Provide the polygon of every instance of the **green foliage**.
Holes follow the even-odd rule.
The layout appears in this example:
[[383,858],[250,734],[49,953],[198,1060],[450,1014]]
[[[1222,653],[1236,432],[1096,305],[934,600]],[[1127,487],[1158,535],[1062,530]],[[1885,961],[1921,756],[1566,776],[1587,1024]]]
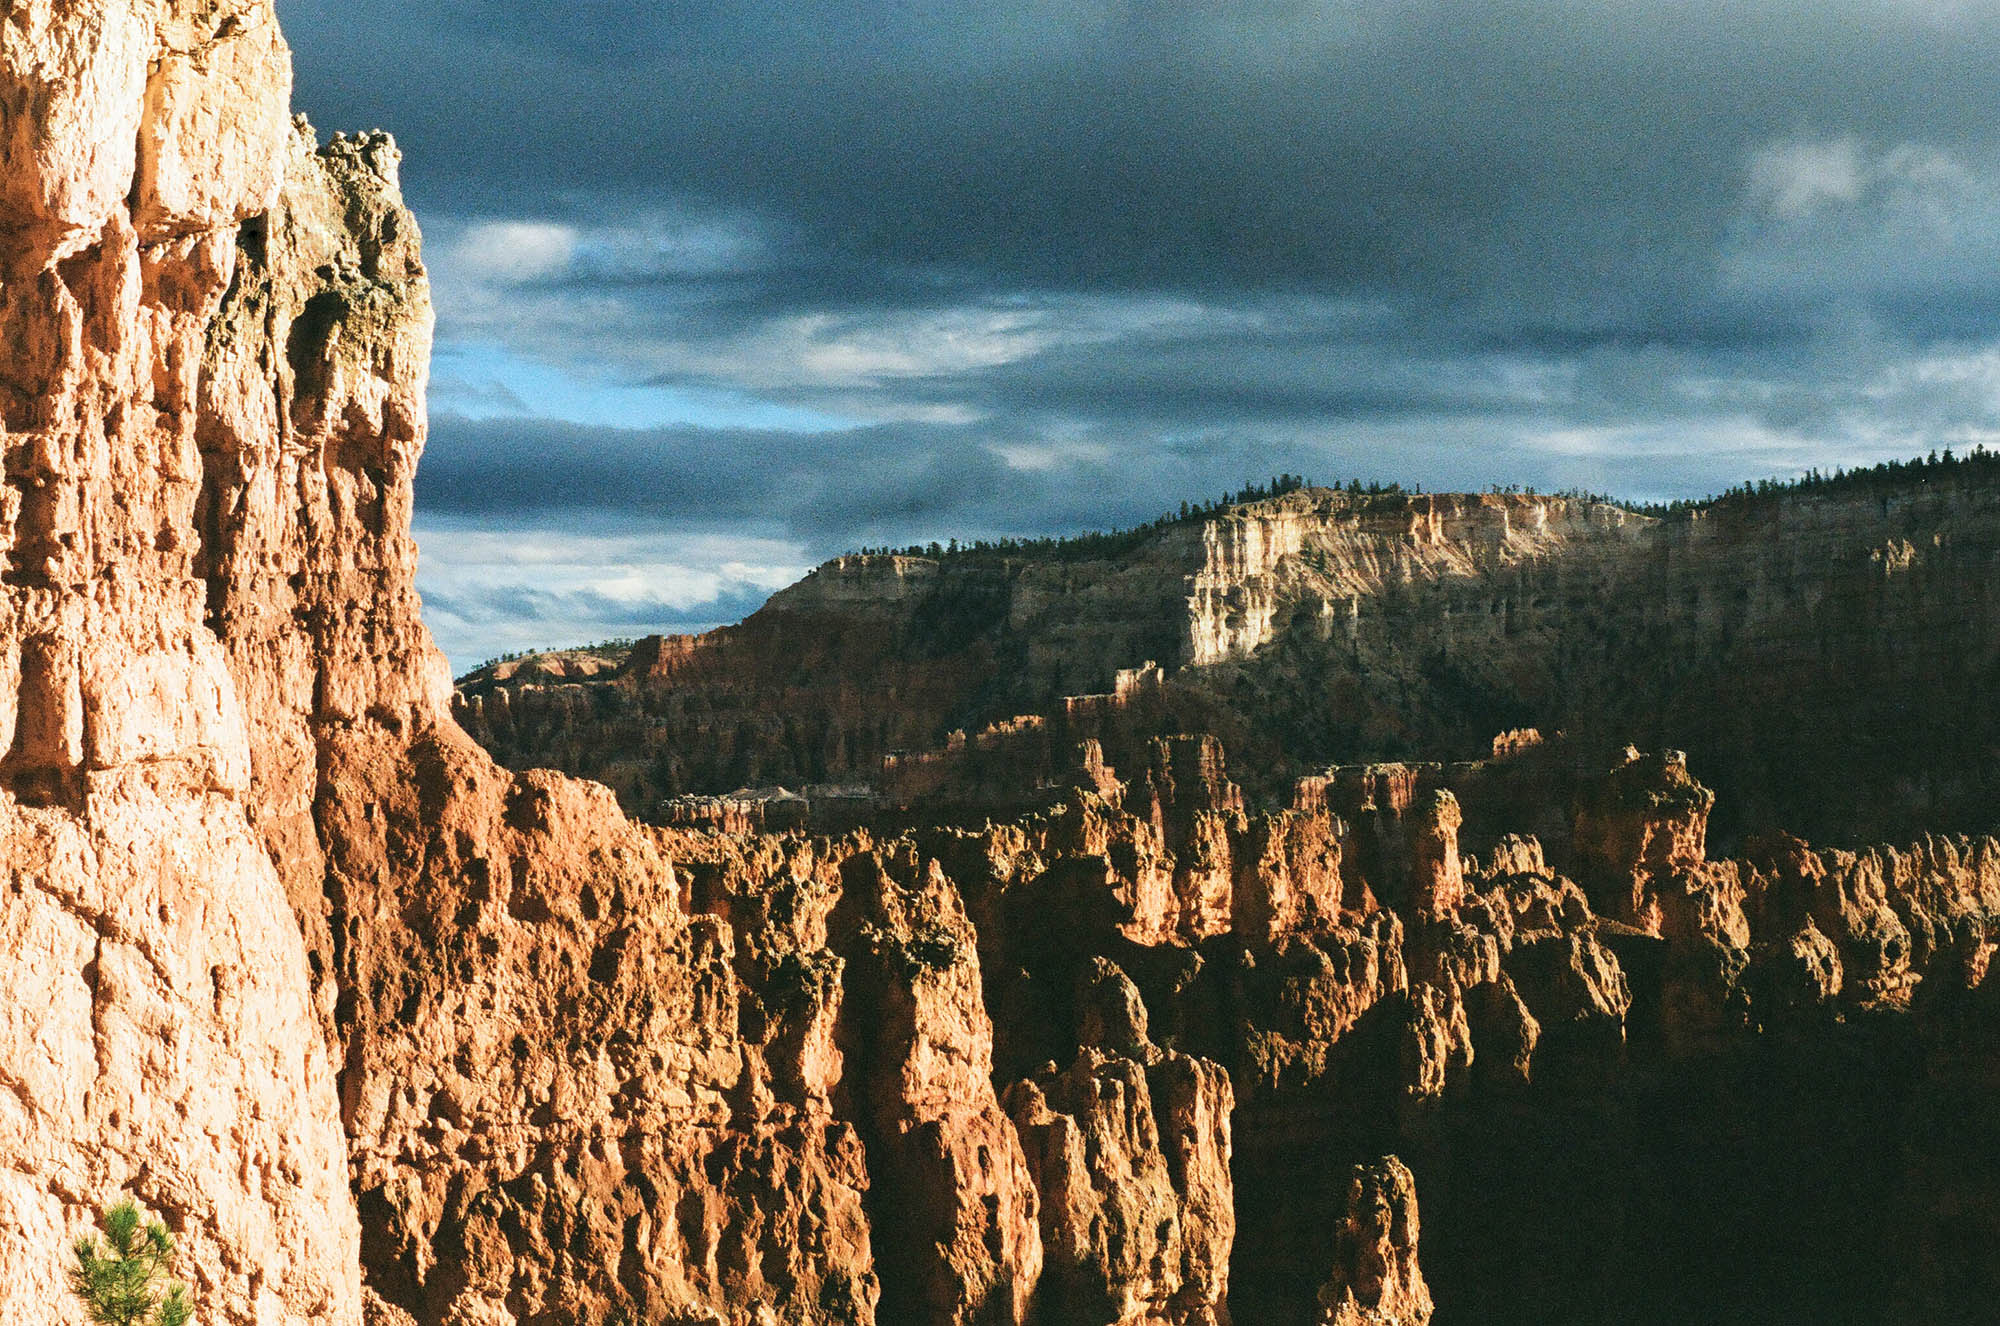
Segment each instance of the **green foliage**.
[[[1905,461],[1893,461],[1854,470],[1836,468],[1830,475],[1814,468],[1787,480],[1772,478],[1740,484],[1712,497],[1665,502],[1638,502],[1580,488],[1567,488],[1548,495],[1574,502],[1607,505],[1655,518],[1685,519],[1698,512],[1742,506],[1796,494],[1866,491],[1883,493],[1913,485],[1923,485],[1955,475],[1985,479],[2000,473],[2000,454],[1981,445],[1962,455],[1948,449]],[[1182,502],[1177,510],[1135,527],[1059,537],[1013,538],[949,545],[919,544],[901,548],[863,547],[861,555],[896,555],[917,557],[998,558],[1067,562],[1122,556],[1165,528],[1210,517],[1238,505],[1279,496],[1311,486],[1303,476],[1284,473],[1205,503]],[[1343,487],[1349,497],[1396,498],[1423,492],[1421,484],[1409,490],[1399,484],[1350,480]],[[1493,484],[1486,489],[1490,494],[1539,496],[1536,487]]]
[[581,645],[509,651],[486,659],[469,671],[455,679],[459,682],[464,682],[478,673],[507,662],[544,654],[577,653],[613,657],[629,651],[637,642],[637,637],[613,637]]
[[838,994],[843,963],[836,954],[823,950],[785,952],[770,968],[761,997],[768,1009],[778,1016],[805,1015],[828,1005]]
[[103,1238],[89,1234],[74,1243],[76,1262],[70,1273],[71,1284],[97,1326],[185,1326],[193,1310],[184,1285],[163,1282],[174,1251],[173,1238],[158,1220],[147,1221],[130,1198],[117,1201],[103,1212],[98,1222]]
[[[1131,550],[1153,534],[1178,524],[1201,519],[1236,506],[1280,496],[1312,486],[1304,476],[1287,473],[1272,476],[1267,483],[1252,483],[1209,502],[1194,504],[1183,501],[1177,510],[1135,527],[1057,537],[1005,538],[942,546],[934,542],[898,548],[870,546],[858,550],[859,555],[893,555],[915,557],[1005,557],[1066,562],[1114,557]],[[1402,492],[1398,485],[1369,484],[1364,491],[1357,481],[1352,491],[1376,495]]]
[[1750,507],[1800,494],[1846,494],[1865,493],[1882,496],[1958,477],[1988,481],[2000,474],[2000,455],[1981,444],[1962,456],[1948,448],[1904,461],[1890,461],[1853,470],[1837,467],[1829,474],[1815,467],[1788,479],[1768,478],[1736,485],[1715,496],[1662,503],[1635,503],[1577,489],[1556,494],[1569,499],[1605,503],[1648,516],[1685,519],[1700,512]]

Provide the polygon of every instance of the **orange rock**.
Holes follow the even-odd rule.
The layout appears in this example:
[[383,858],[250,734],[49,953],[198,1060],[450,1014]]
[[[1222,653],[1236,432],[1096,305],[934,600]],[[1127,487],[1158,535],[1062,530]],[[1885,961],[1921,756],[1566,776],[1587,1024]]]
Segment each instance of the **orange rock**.
[[1419,1221],[1414,1177],[1403,1163],[1392,1155],[1370,1165],[1355,1165],[1349,1182],[1344,1211],[1336,1227],[1333,1273],[1320,1294],[1319,1326],[1427,1326],[1434,1307],[1418,1261]]
[[[1454,730],[1451,720],[1373,695],[1551,694],[1549,603],[1586,601],[1720,535],[1566,499],[1299,492],[1169,525],[1102,559],[840,558],[735,629],[493,669],[454,709],[511,759],[555,746],[669,755],[616,789],[644,811],[728,768],[751,785],[666,830],[629,822],[605,786],[500,767],[454,723],[450,679],[419,618],[410,527],[433,315],[416,231],[386,136],[318,138],[288,116],[288,62],[268,0],[22,1],[0,47],[0,380],[0,554],[0,974],[0,1310],[39,1321],[61,1300],[65,1242],[121,1187],[172,1221],[206,1321],[408,1325],[534,1319],[965,1323],[1224,1323],[1232,1268],[1290,1208],[1237,1208],[1237,1120],[1281,1182],[1330,1139],[1336,1099],[1412,1106],[1534,1083],[1551,1046],[1615,1072],[1635,1008],[1653,998],[1665,1052],[1694,1059],[1763,1027],[1808,1035],[1855,1011],[1909,1015],[1930,1064],[1924,1117],[1969,1118],[1991,1092],[2000,844],[1958,837],[1844,852],[1767,839],[1735,862],[1706,860],[1711,795],[1675,756],[1631,757],[1584,789],[1565,845],[1544,804],[1475,805],[1506,780],[1476,766],[1369,764],[1299,778],[1294,729],[1382,750]],[[1325,1321],[1426,1321],[1411,1175],[1394,1160],[1356,1170],[1341,1209]],[[1844,614],[1867,639],[1966,616],[1949,574],[1898,598],[1932,552],[1903,540]],[[751,832],[817,822],[816,802],[879,802],[1006,823],[816,840]],[[1637,607],[1795,647],[1782,613],[1701,607],[1681,584]],[[1491,747],[1520,788],[1553,787],[1562,752],[1512,733]],[[1980,493],[1944,483],[1914,516],[1984,529]],[[1952,1185],[1949,1135],[1913,1140],[1912,1184]],[[1800,547],[1839,548],[1872,518],[1846,509]],[[1979,805],[1980,774],[1946,770],[1940,805]],[[1236,777],[1293,805],[1254,814]],[[884,782],[851,795],[822,781],[859,770]],[[1201,668],[1240,682],[1228,700],[1193,683]]]
[[1410,828],[1412,862],[1409,895],[1414,914],[1419,919],[1432,919],[1455,910],[1464,896],[1465,881],[1458,849],[1458,831],[1463,819],[1456,799],[1450,791],[1439,789],[1415,812]]
[[1583,789],[1579,796],[1573,828],[1573,845],[1584,879],[1606,915],[1658,935],[1661,925],[1660,880],[1696,873],[1706,860],[1706,830],[1715,795],[1689,775],[1685,754],[1674,750],[1646,756],[1628,747],[1623,762]]
[[1026,1321],[1043,1262],[1036,1188],[1014,1126],[1000,1106],[992,1080],[992,1029],[982,998],[977,943],[957,892],[935,861],[922,862],[904,846],[855,856],[841,870],[854,927],[851,994],[867,1011],[845,1023],[865,1102],[886,1318],[951,1326]]
[[206,451],[198,389],[233,283],[249,264],[243,230],[270,209],[296,149],[288,126],[289,57],[265,0],[87,5],[32,0],[9,7],[0,55],[0,347],[0,430],[7,455],[0,504],[0,873],[0,972],[9,996],[0,1023],[0,1154],[0,1312],[38,1321],[71,1302],[62,1277],[70,1240],[122,1189],[168,1220],[182,1240],[177,1272],[196,1288],[206,1321],[360,1322],[359,1237],[319,978],[258,824],[257,693],[235,674],[210,620],[207,467],[239,459]]
[[1227,1075],[1214,1063],[1160,1050],[1147,1037],[1145,1012],[1136,990],[1116,967],[1099,960],[1081,983],[1078,1057],[1065,1073],[1049,1068],[1009,1089],[1006,1103],[1020,1133],[1041,1195],[1040,1216],[1046,1262],[1037,1307],[1043,1322],[1138,1326],[1142,1323],[1207,1326],[1225,1323],[1228,1262],[1235,1224],[1229,1175],[1231,1091]]

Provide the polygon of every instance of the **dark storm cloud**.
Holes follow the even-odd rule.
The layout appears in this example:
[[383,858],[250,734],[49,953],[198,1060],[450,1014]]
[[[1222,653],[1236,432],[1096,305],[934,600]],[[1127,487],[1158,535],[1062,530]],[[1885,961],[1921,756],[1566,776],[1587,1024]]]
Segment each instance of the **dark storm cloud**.
[[1990,7],[1832,0],[1823,4],[1625,6],[1544,3],[911,5],[401,4],[346,0],[340,5],[286,4],[287,27],[301,52],[300,100],[324,116],[394,125],[412,156],[411,192],[424,205],[510,214],[557,205],[576,215],[665,194],[743,209],[796,228],[805,276],[867,288],[877,272],[907,269],[1063,288],[1302,286],[1326,290],[1410,291],[1467,311],[1503,301],[1574,316],[1672,301],[1723,239],[1745,153],[1771,138],[1842,135],[1988,149],[1992,131],[1991,69],[2000,63],[2000,31]]
[[913,520],[957,510],[965,491],[990,487],[1000,463],[965,429],[888,425],[807,437],[787,431],[697,427],[615,428],[543,419],[466,420],[447,416],[436,419],[418,482],[419,501],[427,511],[458,516],[524,518],[543,510],[567,520],[596,516],[637,517],[680,524],[731,526],[760,519],[794,535],[802,518],[829,529],[854,529],[893,515]]
[[[766,241],[752,264],[580,265],[550,286],[621,295],[629,313],[722,329],[790,313],[918,307],[1006,292],[1190,292],[1218,302],[1271,291],[1381,300],[1397,317],[1384,353],[1447,339],[1560,356],[1606,343],[1778,351],[1832,319],[1867,315],[1873,331],[1915,344],[1983,334],[2000,294],[1988,183],[2000,160],[1989,70],[2000,65],[2000,13],[1992,5],[1892,0],[1641,6],[1486,0],[1447,4],[1261,3],[744,4],[286,2],[282,11],[299,56],[299,101],[328,122],[393,125],[410,155],[410,194],[425,212],[603,224],[669,202],[756,228]],[[1921,151],[1975,172],[1963,182],[1908,174]]]
[[[1094,528],[1150,519],[1190,492],[1199,466],[1168,463],[1169,474],[1139,478],[1119,472],[1120,449],[1087,439],[1036,469],[1016,469],[1003,458],[1010,440],[986,426],[918,424],[880,425],[806,437],[786,431],[697,427],[617,428],[542,419],[468,420],[444,416],[436,421],[418,480],[419,507],[431,516],[493,528],[516,526],[626,530],[657,524],[687,531],[749,531],[798,544],[815,560],[866,545]],[[1197,453],[1204,459],[1222,442],[1209,441]],[[1261,465],[1262,450],[1238,460]]]

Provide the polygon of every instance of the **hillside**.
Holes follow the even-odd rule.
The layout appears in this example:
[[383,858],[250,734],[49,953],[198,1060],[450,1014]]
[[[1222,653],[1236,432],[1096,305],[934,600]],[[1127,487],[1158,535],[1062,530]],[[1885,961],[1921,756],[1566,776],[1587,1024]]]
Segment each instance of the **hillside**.
[[[2000,607],[1989,588],[2000,551],[2000,474],[1968,462],[1729,498],[1652,517],[1603,503],[1514,495],[1363,495],[1311,488],[1167,525],[1110,557],[857,556],[826,563],[741,624],[702,636],[641,640],[613,670],[582,680],[528,662],[461,678],[455,713],[506,764],[553,766],[609,782],[632,813],[652,816],[666,797],[775,784],[867,783],[895,805],[926,794],[884,763],[945,751],[956,733],[1006,746],[1017,781],[1055,781],[1081,739],[1099,738],[1116,756],[1148,737],[1187,728],[1220,734],[1253,796],[1281,797],[1299,775],[1331,763],[1477,757],[1498,733],[1529,726],[1591,748],[1628,741],[1687,750],[1732,807],[1717,828],[1727,836],[1783,829],[1841,842],[1929,829],[1989,829],[2000,725],[1980,699],[2000,680]],[[1159,685],[1132,689],[1149,662],[1161,666]]]

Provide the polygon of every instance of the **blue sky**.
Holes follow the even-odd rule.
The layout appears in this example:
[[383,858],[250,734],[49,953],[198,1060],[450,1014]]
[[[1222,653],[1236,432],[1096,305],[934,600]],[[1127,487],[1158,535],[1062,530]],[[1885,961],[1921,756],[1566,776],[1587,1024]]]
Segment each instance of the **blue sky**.
[[1583,3],[1548,0],[998,0],[978,7],[917,0],[820,3],[279,0],[298,69],[296,101],[323,130],[388,127],[405,147],[404,186],[424,228],[441,321],[418,519],[428,620],[458,667],[505,650],[730,621],[818,560],[859,544],[1067,531],[1129,522],[1279,471],[1455,488],[1580,486],[1642,498],[1704,495],[1737,481],[1996,440],[2000,424],[2000,5],[1899,0]]

